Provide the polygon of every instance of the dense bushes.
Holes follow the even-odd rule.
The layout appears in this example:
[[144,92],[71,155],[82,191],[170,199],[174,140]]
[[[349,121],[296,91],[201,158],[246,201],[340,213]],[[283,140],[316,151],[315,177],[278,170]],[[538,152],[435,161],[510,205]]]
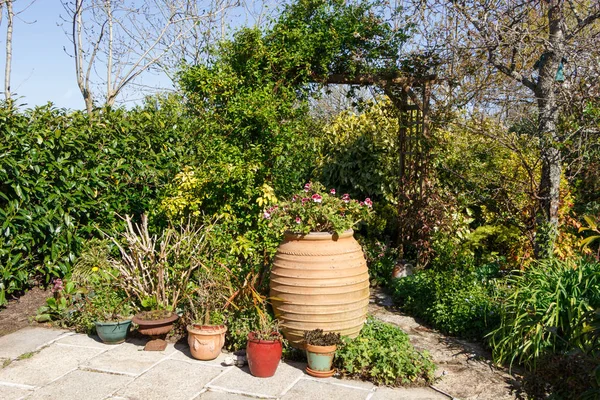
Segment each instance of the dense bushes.
[[405,311],[419,318],[445,333],[471,338],[482,339],[486,333],[497,326],[499,315],[499,305],[495,302],[494,294],[497,289],[495,283],[489,279],[498,269],[487,266],[476,271],[458,272],[454,271],[424,270],[408,277],[396,280],[392,285],[392,295],[395,302]]
[[524,386],[531,396],[543,398],[552,392],[561,398],[593,398],[600,395],[600,332],[600,264],[582,260],[576,262],[553,259],[534,263],[523,271],[514,271],[505,278],[498,276],[498,268],[492,264],[473,270],[443,270],[435,269],[420,271],[411,276],[397,280],[392,284],[393,298],[401,308],[443,332],[482,340],[491,347],[495,363],[509,366],[520,365],[526,367]]
[[98,114],[92,122],[81,112],[68,113],[48,105],[21,113],[11,108],[0,108],[0,134],[3,139],[0,143],[0,227],[2,234],[0,244],[0,305],[5,301],[5,295],[23,290],[35,276],[47,282],[51,277],[65,275],[78,253],[82,240],[98,234],[98,229],[108,229],[120,223],[118,215],[128,213],[137,214],[149,209],[164,185],[170,181],[184,163],[191,163],[196,150],[195,141],[177,107],[177,102],[165,99],[156,105],[150,105],[128,112],[121,110],[106,110]]

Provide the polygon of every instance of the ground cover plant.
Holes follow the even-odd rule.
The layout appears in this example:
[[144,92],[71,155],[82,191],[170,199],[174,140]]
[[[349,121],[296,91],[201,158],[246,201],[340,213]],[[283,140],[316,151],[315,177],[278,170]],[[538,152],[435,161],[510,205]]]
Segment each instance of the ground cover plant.
[[334,364],[343,375],[371,381],[377,384],[393,386],[402,386],[429,383],[433,382],[435,366],[427,352],[420,352],[414,349],[406,333],[394,326],[369,317],[359,335],[356,339],[343,338],[343,343],[338,348]]

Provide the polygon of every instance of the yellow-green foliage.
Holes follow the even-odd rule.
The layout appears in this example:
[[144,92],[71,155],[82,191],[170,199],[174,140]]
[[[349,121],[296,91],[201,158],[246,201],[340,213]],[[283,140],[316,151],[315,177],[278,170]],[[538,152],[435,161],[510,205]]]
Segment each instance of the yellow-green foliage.
[[438,176],[445,186],[458,197],[459,204],[473,210],[474,223],[470,226],[477,228],[465,236],[465,244],[472,249],[482,249],[487,246],[516,262],[528,258],[537,203],[535,193],[540,174],[536,139],[526,133],[512,132],[494,120],[489,119],[457,118],[454,123],[434,133],[439,142],[434,151]]
[[319,158],[319,162],[323,183],[329,187],[335,186],[339,193],[348,193],[354,196],[362,195],[379,196],[389,202],[395,202],[397,190],[398,145],[397,147],[398,120],[394,112],[390,101],[386,98],[379,98],[368,106],[365,111],[359,114],[349,111],[341,113],[329,126],[325,127],[323,134],[323,149]]

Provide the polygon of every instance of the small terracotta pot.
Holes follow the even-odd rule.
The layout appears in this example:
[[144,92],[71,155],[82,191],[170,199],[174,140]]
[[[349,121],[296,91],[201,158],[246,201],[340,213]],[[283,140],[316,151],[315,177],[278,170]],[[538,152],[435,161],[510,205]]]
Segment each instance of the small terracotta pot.
[[333,360],[337,346],[336,345],[326,346],[320,346],[305,344],[306,353],[308,362],[308,366],[306,370],[309,375],[316,377],[329,377],[333,375],[334,371],[332,367]]
[[147,320],[139,318],[139,314],[133,317],[132,321],[139,325],[138,330],[141,334],[149,336],[157,336],[164,335],[170,332],[173,327],[174,323],[179,317],[177,314],[174,313],[169,317],[156,320]]
[[[246,350],[246,356],[251,374],[256,377],[270,377],[274,375],[279,364],[282,354],[282,343],[278,338],[273,340],[267,340],[257,339],[255,332],[249,332]],[[279,337],[278,335],[273,337]]]
[[210,325],[192,324],[187,326],[188,336],[188,342],[191,354],[195,359],[204,360],[212,360],[218,357],[224,344],[227,327],[223,325]]

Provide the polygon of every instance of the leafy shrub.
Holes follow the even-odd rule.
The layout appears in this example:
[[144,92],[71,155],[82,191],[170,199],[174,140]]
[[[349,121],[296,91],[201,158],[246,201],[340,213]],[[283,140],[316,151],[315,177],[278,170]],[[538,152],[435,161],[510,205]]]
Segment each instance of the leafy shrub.
[[336,352],[335,365],[344,375],[351,376],[381,384],[393,386],[399,386],[417,383],[421,384],[433,382],[435,366],[427,352],[420,353],[410,343],[408,335],[397,327],[381,322],[369,317],[359,335],[356,339],[343,338],[343,343]]
[[0,108],[0,153],[1,157],[0,180],[0,305],[6,295],[25,289],[34,278],[41,278],[42,283],[48,283],[53,277],[66,275],[79,252],[84,240],[98,234],[98,229],[109,230],[121,223],[116,214],[138,214],[150,208],[164,185],[185,165],[190,163],[196,153],[195,139],[190,132],[191,121],[184,120],[174,99],[163,99],[131,111],[117,110],[105,110],[97,115],[93,123],[81,112],[68,113],[48,105],[21,113],[11,108]]
[[392,296],[394,301],[401,309],[431,325],[444,333],[470,338],[481,339],[492,329],[496,327],[498,322],[499,306],[495,301],[494,296],[495,286],[489,277],[498,271],[492,267],[486,266],[472,272],[443,271],[433,270],[424,270],[407,277],[398,279],[392,283]]
[[522,273],[517,273],[507,280],[514,290],[506,299],[501,309],[500,326],[490,333],[489,339],[495,361],[508,364],[519,363],[530,369],[535,369],[540,359],[549,354],[564,354],[575,349],[583,349],[588,346],[590,340],[585,334],[590,324],[583,322],[591,311],[600,308],[600,264],[587,262],[583,260],[571,261],[547,260],[533,265]]

